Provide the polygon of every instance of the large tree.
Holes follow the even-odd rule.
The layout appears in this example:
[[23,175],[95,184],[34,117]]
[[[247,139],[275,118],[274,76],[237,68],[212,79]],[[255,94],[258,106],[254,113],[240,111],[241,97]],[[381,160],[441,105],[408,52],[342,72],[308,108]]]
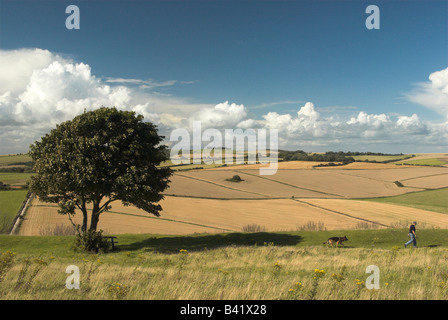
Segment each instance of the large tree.
[[158,202],[163,199],[162,193],[168,186],[172,172],[169,167],[158,166],[167,159],[166,146],[160,144],[164,137],[158,135],[157,127],[153,123],[143,121],[143,116],[132,112],[103,107],[92,111],[86,112],[68,121],[64,122],[30,146],[30,155],[35,162],[34,169],[36,173],[32,178],[30,188],[42,201],[60,204],[59,213],[73,215],[78,208],[83,215],[82,230],[86,232],[88,225],[88,211],[92,212],[89,230],[96,230],[101,213],[110,209],[110,203],[120,199],[124,205],[133,205],[159,217],[162,208]]

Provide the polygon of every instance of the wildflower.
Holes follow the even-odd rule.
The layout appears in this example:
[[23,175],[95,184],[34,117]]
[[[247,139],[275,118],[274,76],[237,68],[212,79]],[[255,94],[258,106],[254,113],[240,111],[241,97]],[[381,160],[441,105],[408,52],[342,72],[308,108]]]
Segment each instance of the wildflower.
[[317,279],[323,277],[325,275],[325,271],[323,270],[318,269],[314,269],[314,279]]
[[340,282],[345,279],[341,274],[339,274],[333,273],[331,276],[332,278],[338,282]]
[[184,249],[181,249],[179,252],[182,254],[188,254],[188,250]]
[[365,281],[364,281],[357,279],[355,280],[357,285],[359,286],[357,287],[361,287],[365,285]]
[[108,292],[113,296],[118,299],[123,299],[128,294],[129,288],[126,286],[120,283],[116,283],[109,285]]

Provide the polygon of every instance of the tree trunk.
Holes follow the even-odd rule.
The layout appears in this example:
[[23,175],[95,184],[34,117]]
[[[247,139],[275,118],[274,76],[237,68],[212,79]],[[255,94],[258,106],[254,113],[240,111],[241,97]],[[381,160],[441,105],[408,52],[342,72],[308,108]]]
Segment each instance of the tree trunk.
[[91,217],[91,222],[89,230],[97,231],[97,226],[98,225],[100,212],[99,211],[99,205],[100,201],[94,201],[93,204],[92,214]]
[[91,230],[95,231],[97,230],[97,226],[99,221],[99,213],[96,213],[92,212],[90,228],[88,229]]
[[81,228],[81,231],[84,232],[87,230],[88,216],[87,209],[85,205],[85,202],[83,202],[82,208],[83,220]]

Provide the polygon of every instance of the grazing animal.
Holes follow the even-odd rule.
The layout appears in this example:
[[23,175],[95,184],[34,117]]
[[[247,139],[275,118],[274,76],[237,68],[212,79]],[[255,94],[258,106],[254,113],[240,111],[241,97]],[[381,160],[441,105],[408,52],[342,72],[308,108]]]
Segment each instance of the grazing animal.
[[327,240],[328,241],[323,243],[329,245],[333,246],[335,243],[337,248],[338,247],[340,243],[343,247],[344,246],[343,243],[344,241],[348,241],[347,237],[345,236],[343,237],[332,237]]

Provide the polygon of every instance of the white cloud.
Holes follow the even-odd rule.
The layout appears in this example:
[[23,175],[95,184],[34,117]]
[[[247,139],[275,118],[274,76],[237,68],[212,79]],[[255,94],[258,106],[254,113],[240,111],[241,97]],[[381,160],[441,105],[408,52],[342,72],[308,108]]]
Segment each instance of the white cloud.
[[90,110],[105,106],[134,111],[144,116],[146,121],[151,121],[157,124],[161,130],[166,130],[170,126],[179,122],[179,117],[185,118],[205,105],[191,103],[185,99],[154,94],[147,88],[153,88],[173,85],[178,81],[174,80],[159,82],[151,80],[127,79],[109,79],[104,81],[93,74],[90,66],[82,62],[76,62],[69,58],[54,54],[47,50],[35,49],[20,49],[18,50],[0,50],[0,126],[2,141],[0,153],[26,152],[28,145],[50,130],[58,123],[70,119],[86,110]]
[[[10,51],[0,50],[0,153],[26,152],[28,145],[38,139],[59,123],[82,113],[84,109],[90,110],[102,106],[114,106],[123,110],[130,110],[143,115],[145,119],[158,125],[162,135],[169,137],[170,129],[180,127],[189,128],[193,120],[201,121],[202,128],[231,129],[237,128],[246,129],[264,128],[269,129],[278,129],[280,148],[309,150],[313,147],[323,150],[365,150],[385,152],[401,152],[395,147],[408,145],[412,147],[420,145],[437,148],[445,148],[448,137],[448,117],[445,123],[436,124],[423,122],[417,114],[403,115],[394,113],[384,114],[370,114],[364,111],[360,111],[345,118],[349,111],[355,111],[356,107],[351,107],[342,113],[333,113],[328,118],[318,112],[312,102],[307,102],[294,113],[265,112],[258,117],[253,117],[244,105],[227,101],[214,105],[193,103],[186,99],[158,93],[150,89],[178,85],[195,83],[193,82],[172,80],[163,81],[117,78],[108,78],[104,80],[95,76],[88,64],[80,62],[40,49],[22,49]],[[429,77],[430,82],[419,85],[418,89],[409,94],[410,99],[436,111],[445,116],[448,114],[448,68],[432,73]],[[390,145],[391,150],[381,149]],[[282,101],[283,105],[293,101]],[[269,107],[268,103],[260,107]],[[325,107],[318,110],[325,111]]]
[[434,72],[429,75],[429,82],[418,83],[416,88],[405,96],[413,102],[421,105],[430,109],[447,118],[448,120],[448,68],[442,70]]
[[244,105],[239,105],[234,103],[228,104],[230,103],[227,101],[218,104],[213,107],[206,107],[201,109],[193,114],[189,120],[191,126],[191,121],[201,121],[202,128],[232,128],[236,127],[239,123],[243,121],[247,115],[247,111]]

